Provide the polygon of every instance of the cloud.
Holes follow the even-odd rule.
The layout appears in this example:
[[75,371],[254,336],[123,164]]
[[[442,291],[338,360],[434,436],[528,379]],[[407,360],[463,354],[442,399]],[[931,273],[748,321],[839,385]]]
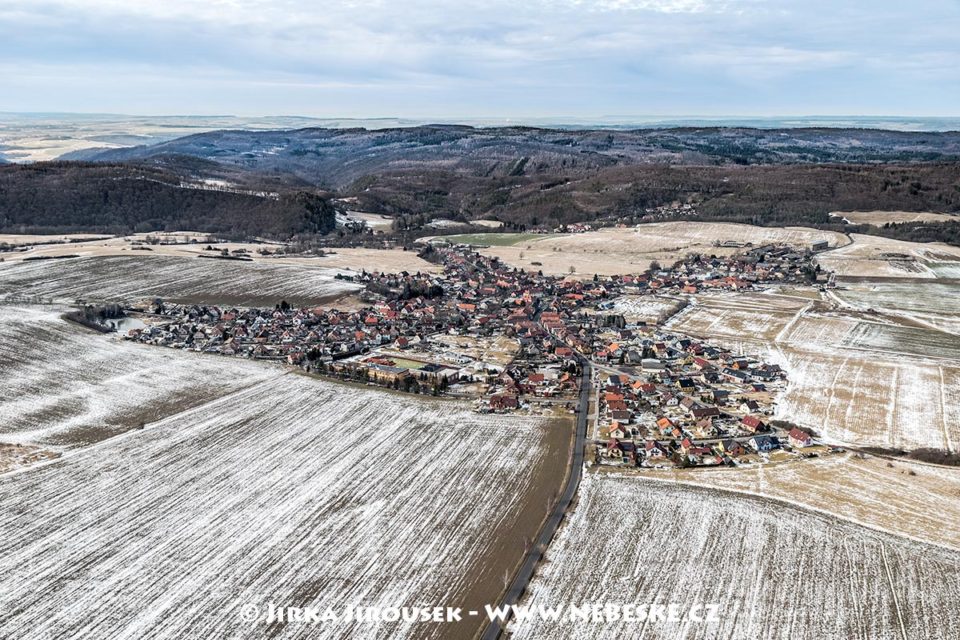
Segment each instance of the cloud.
[[0,110],[68,110],[100,101],[99,110],[118,111],[144,102],[129,87],[163,86],[163,108],[183,112],[234,112],[253,107],[275,113],[308,107],[311,113],[340,116],[329,109],[348,109],[368,115],[442,115],[446,109],[482,114],[530,112],[564,115],[576,110],[603,113],[703,112],[705,102],[727,113],[793,107],[825,113],[859,93],[863,113],[903,106],[885,91],[885,82],[908,88],[923,109],[955,109],[960,49],[955,36],[960,16],[957,4],[943,0],[917,0],[908,6],[884,0],[869,3],[772,0],[467,0],[455,3],[438,0],[142,0],[0,0],[0,58],[11,84],[0,97]]

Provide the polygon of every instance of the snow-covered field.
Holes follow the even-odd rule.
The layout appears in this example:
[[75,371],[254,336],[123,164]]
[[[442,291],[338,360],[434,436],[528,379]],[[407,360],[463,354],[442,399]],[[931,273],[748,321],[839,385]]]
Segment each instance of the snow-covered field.
[[767,310],[758,308],[750,310],[699,305],[695,308],[686,310],[682,316],[677,316],[676,322],[671,323],[670,328],[685,333],[703,336],[727,336],[732,338],[754,340],[773,340],[793,317],[793,313]]
[[860,322],[844,337],[842,345],[850,347],[877,351],[884,354],[897,353],[901,354],[960,361],[960,336],[926,328],[909,327],[869,322]]
[[[885,309],[886,299],[881,296],[874,307],[893,317],[865,316],[857,310],[869,308],[863,305],[826,310],[831,298],[823,302],[770,294],[749,293],[740,295],[701,296],[668,323],[669,329],[697,336],[729,349],[782,365],[788,375],[787,389],[776,398],[776,417],[810,427],[832,442],[909,448],[933,447],[955,449],[960,445],[960,370],[960,337],[937,330],[957,321],[949,300],[938,302],[931,297],[918,297],[918,305],[931,311],[927,316]],[[903,288],[901,306],[909,305],[910,293]],[[894,320],[917,323],[922,326],[895,325]],[[925,282],[917,288],[948,286]]]
[[847,283],[832,293],[843,302],[859,309],[880,309],[897,313],[949,332],[960,333],[960,316],[957,302],[960,298],[960,285],[933,281],[905,282],[899,283],[894,282],[872,283]]
[[854,224],[870,224],[876,226],[881,226],[888,223],[917,222],[939,222],[957,220],[956,216],[942,213],[930,212],[884,211],[873,211],[831,212],[831,215],[843,218]]
[[823,351],[810,351],[785,348],[771,350],[766,359],[784,366],[788,373],[789,385],[777,400],[776,417],[812,427],[831,442],[909,448],[933,447],[955,449],[960,443],[960,368],[940,363],[894,358],[873,357],[869,352],[839,352],[832,355]]
[[655,296],[621,296],[613,301],[611,312],[621,314],[630,322],[640,321],[653,322],[658,322],[674,313],[680,307],[680,303],[677,299]]
[[215,303],[242,306],[274,305],[283,299],[296,304],[318,304],[359,289],[355,284],[335,279],[336,270],[308,266],[272,264],[228,260],[158,256],[126,256],[120,257],[69,258],[12,263],[0,263],[0,298],[25,297],[71,303],[78,299],[105,301],[128,301],[157,297],[174,301]]
[[585,474],[577,507],[546,554],[547,562],[529,588],[528,604],[550,606],[601,603],[719,603],[719,622],[614,622],[604,623],[528,620],[513,626],[515,640],[624,638],[795,639],[899,638],[952,639],[960,623],[960,612],[954,604],[960,596],[960,553],[900,538],[803,509],[754,497],[625,476]]
[[767,292],[727,293],[695,296],[692,304],[671,319],[667,324],[670,329],[697,336],[703,336],[735,349],[755,354],[756,346],[751,347],[743,345],[773,342],[781,333],[787,333],[803,310],[812,305],[813,300]]
[[855,277],[920,278],[928,279],[950,277],[951,267],[960,266],[960,248],[940,243],[918,243],[852,233],[853,243],[819,255],[816,260],[823,268],[836,272],[838,276]]
[[745,466],[736,469],[722,468],[672,471],[664,474],[665,478],[706,487],[734,490],[780,499],[868,525],[872,527],[938,545],[952,547],[960,551],[960,528],[944,525],[960,520],[960,468],[930,465],[899,458],[892,462],[885,458],[848,453],[782,464]]
[[715,245],[728,241],[758,245],[773,242],[785,242],[807,247],[816,240],[827,240],[832,248],[849,242],[844,234],[801,227],[781,228],[722,223],[678,221],[646,224],[628,228],[606,228],[578,234],[552,234],[507,246],[492,246],[480,250],[482,254],[500,257],[508,264],[531,271],[564,276],[569,274],[570,266],[575,269],[575,277],[589,277],[595,274],[610,275],[644,272],[654,260],[667,265],[691,252],[721,255],[729,255],[743,249]]
[[241,605],[326,606],[461,605],[496,601],[505,570],[522,555],[522,538],[533,534],[516,523],[544,510],[545,499],[559,486],[536,487],[565,454],[545,444],[551,423],[531,418],[477,415],[461,403],[429,400],[323,382],[290,373],[42,466],[0,477],[0,607],[0,637],[20,640],[58,638],[337,638],[472,637],[480,623],[474,618],[463,629],[433,624],[355,624],[342,621],[322,627],[295,623],[273,627],[241,620]]
[[283,373],[282,369],[229,358],[211,357],[123,342],[114,336],[102,335],[67,322],[60,317],[65,308],[0,305],[0,443],[35,443],[59,449],[87,445],[135,427],[141,422],[150,422]]

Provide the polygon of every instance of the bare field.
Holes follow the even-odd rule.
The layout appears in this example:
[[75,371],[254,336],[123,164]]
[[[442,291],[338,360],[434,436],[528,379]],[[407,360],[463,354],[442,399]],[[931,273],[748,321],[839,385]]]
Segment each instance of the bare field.
[[740,467],[736,469],[710,469],[684,470],[665,472],[672,480],[701,486],[746,492],[763,497],[773,497],[893,533],[960,550],[960,529],[944,525],[949,522],[960,522],[960,468],[940,467],[903,460],[891,462],[883,458],[868,456],[860,459],[854,453],[768,466]]
[[[695,303],[670,319],[669,328],[766,361],[780,364],[787,373],[788,387],[776,400],[775,417],[813,428],[830,442],[907,448],[934,447],[955,450],[960,444],[960,366],[960,342],[955,334],[943,332],[958,323],[949,294],[941,290],[955,285],[918,280],[910,284],[857,285],[859,305],[845,302],[846,289],[837,290],[821,301],[767,292],[694,296]],[[887,302],[909,308],[913,301],[928,314],[884,309]],[[874,312],[866,311],[873,287],[882,287],[887,293],[877,298]]]
[[744,338],[751,340],[773,340],[783,330],[793,317],[790,313],[758,309],[753,311],[748,311],[741,309],[698,305],[693,308],[689,308],[670,325],[672,329],[693,335]]
[[955,449],[960,442],[960,423],[957,419],[956,400],[960,395],[960,367],[893,357],[875,357],[868,353],[823,350],[813,351],[787,346],[770,351],[768,358],[784,367],[788,374],[789,386],[777,400],[776,417],[814,428],[830,441],[863,445],[890,446],[908,448],[930,447]]
[[284,298],[292,304],[307,305],[327,303],[359,289],[357,285],[333,278],[337,271],[326,268],[213,259],[167,257],[163,256],[125,256],[121,257],[73,258],[0,264],[0,298],[29,298],[71,303],[77,299],[117,302],[157,297],[176,302],[218,304],[244,306],[272,306]]
[[[20,251],[2,254],[6,262],[18,262],[28,258],[52,258],[73,255],[84,257],[101,257],[138,255],[184,257],[195,257],[201,255],[214,255],[225,248],[229,251],[246,250],[253,259],[263,259],[257,252],[261,249],[275,249],[282,245],[274,242],[221,242],[215,243],[215,251],[204,250],[212,235],[193,231],[141,233],[126,236],[105,237],[93,235],[87,240],[81,240],[81,236],[64,236],[6,235],[9,244],[31,244],[56,240],[60,238],[74,239],[74,242],[55,244],[39,244]],[[168,244],[150,244],[151,237]]]
[[815,240],[828,240],[831,246],[838,246],[849,242],[842,234],[803,228],[772,228],[726,223],[666,222],[640,225],[634,228],[606,228],[586,233],[557,235],[514,242],[508,246],[492,246],[480,251],[485,254],[498,256],[508,264],[532,271],[542,270],[545,274],[568,275],[572,266],[576,275],[586,277],[594,274],[611,275],[643,272],[655,260],[663,264],[671,264],[688,253],[697,252],[719,255],[728,255],[740,250],[732,247],[720,247],[714,245],[725,241],[750,242],[756,245],[771,242],[786,242],[807,246]]
[[397,273],[405,271],[412,273],[442,273],[443,270],[441,266],[419,258],[415,251],[405,251],[398,249],[336,248],[323,257],[278,257],[265,260],[268,264],[281,264],[304,265],[344,270]]
[[916,243],[866,235],[852,234],[853,243],[819,255],[816,260],[823,268],[836,272],[838,277],[867,278],[939,278],[958,277],[952,273],[960,273],[960,248],[940,243]]
[[960,284],[949,283],[928,280],[920,282],[905,281],[899,282],[857,283],[847,283],[830,293],[843,304],[859,310],[875,309],[894,314],[943,331],[960,334],[960,315],[957,303],[960,298]]
[[63,243],[95,240],[104,238],[104,236],[96,234],[69,234],[47,235],[23,234],[0,234],[0,244],[6,244],[12,246],[17,246],[30,245],[44,243]]
[[[17,506],[0,512],[0,636],[24,640],[67,637],[236,638],[248,637],[301,638],[317,631],[305,624],[268,625],[242,621],[238,610],[245,604],[327,607],[432,604],[478,608],[497,599],[505,576],[521,558],[524,538],[532,538],[546,510],[547,499],[560,487],[571,428],[547,421],[513,416],[480,416],[458,402],[419,399],[288,375],[193,409],[50,464],[0,478],[0,503]],[[336,622],[323,627],[324,636],[359,638],[473,638],[481,622],[474,617],[458,625]]]
[[347,215],[351,218],[359,219],[365,222],[369,227],[375,231],[388,232],[392,229],[394,218],[379,214],[354,211],[346,211]]
[[9,306],[3,304],[0,308],[0,442],[42,445],[60,450],[86,446],[137,427],[142,422],[151,422],[283,373],[282,369],[235,359],[212,357],[122,342],[115,337],[98,334],[63,320],[59,316],[66,309]]
[[890,535],[811,511],[755,497],[624,476],[585,474],[577,506],[547,554],[547,562],[529,588],[528,604],[552,607],[598,603],[719,603],[719,622],[610,622],[603,624],[532,619],[512,624],[516,640],[562,638],[566,640],[625,637],[739,639],[795,638],[817,640],[825,638],[953,638],[960,616],[953,604],[960,595],[960,553]]
[[956,216],[942,213],[930,212],[884,211],[855,211],[849,212],[835,211],[831,215],[843,218],[854,224],[868,224],[876,226],[882,226],[888,223],[915,222],[939,222],[958,219]]
[[960,336],[950,334],[926,328],[910,327],[870,322],[859,322],[843,339],[842,344],[853,348],[877,351],[884,354],[901,354],[932,358],[960,361]]
[[669,321],[669,328],[683,333],[715,339],[736,349],[744,343],[755,345],[747,351],[753,353],[757,351],[757,344],[765,345],[775,340],[790,328],[804,310],[812,306],[815,300],[795,296],[781,295],[771,290],[763,292],[724,293],[713,295],[698,295],[692,298],[693,303]]

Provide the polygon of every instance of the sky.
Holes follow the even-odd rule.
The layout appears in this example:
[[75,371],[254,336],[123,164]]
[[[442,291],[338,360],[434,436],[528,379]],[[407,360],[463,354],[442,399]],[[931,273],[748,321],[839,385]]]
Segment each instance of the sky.
[[168,114],[300,115],[322,117],[464,118],[469,117],[591,117],[636,115],[864,115],[959,116],[960,107],[960,0],[395,0],[0,0],[0,111]]

